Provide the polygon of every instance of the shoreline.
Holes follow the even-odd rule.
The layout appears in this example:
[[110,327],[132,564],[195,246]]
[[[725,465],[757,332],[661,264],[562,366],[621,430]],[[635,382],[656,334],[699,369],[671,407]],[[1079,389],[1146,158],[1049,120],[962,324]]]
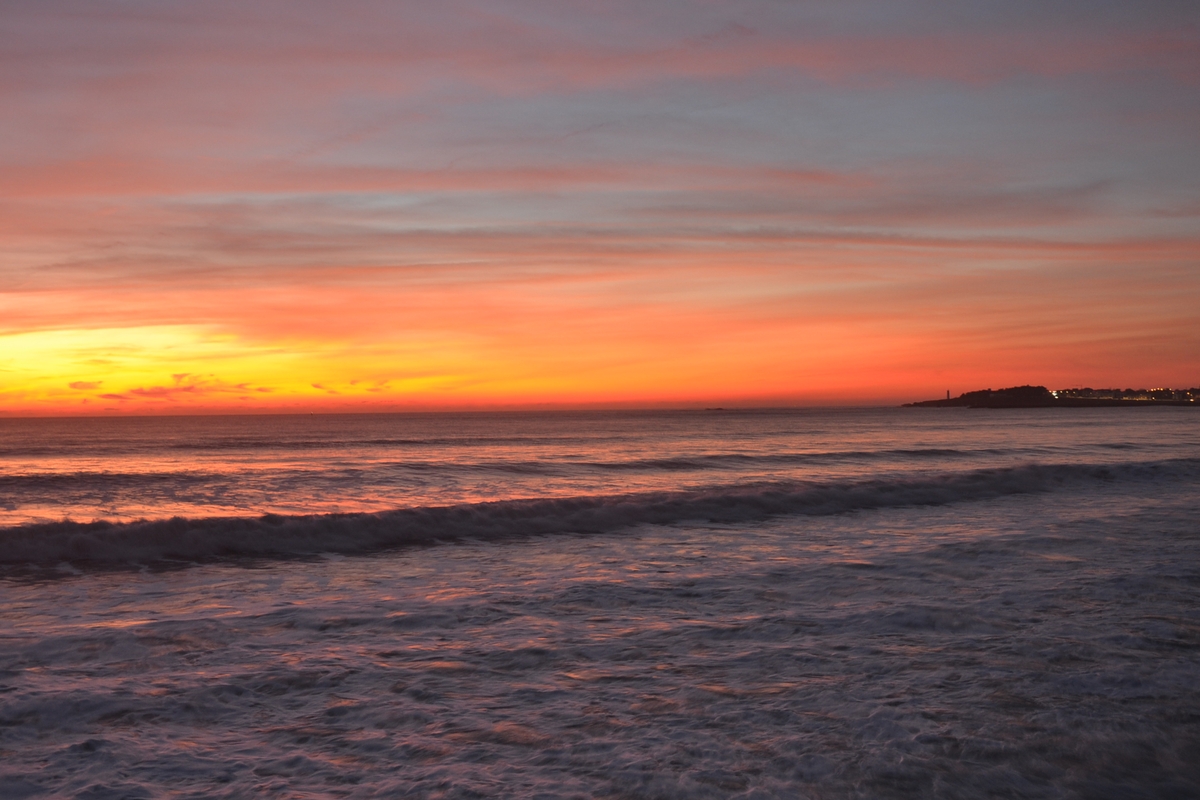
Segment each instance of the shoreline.
[[1175,407],[1186,406],[1197,407],[1196,399],[1200,394],[1200,390],[1194,389],[1181,390],[1163,389],[1146,390],[1090,389],[1072,389],[1052,391],[1043,386],[1026,385],[997,390],[985,389],[965,393],[954,398],[936,399],[903,404],[901,407],[947,407],[1020,409],[1039,408],[1115,408],[1171,406]]
[[904,408],[915,407],[966,408],[977,409],[1021,409],[1044,408],[1109,408],[1120,407],[1124,408],[1137,407],[1200,407],[1194,400],[1131,400],[1072,398],[1055,400],[1051,402],[1018,402],[1000,400],[990,401],[985,400],[961,402],[959,397],[948,400],[942,399],[901,404]]

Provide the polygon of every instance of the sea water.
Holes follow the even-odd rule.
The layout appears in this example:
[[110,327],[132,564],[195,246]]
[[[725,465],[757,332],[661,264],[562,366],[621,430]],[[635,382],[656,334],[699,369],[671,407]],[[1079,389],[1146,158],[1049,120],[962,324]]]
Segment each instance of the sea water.
[[1003,410],[885,409],[0,420],[0,797],[538,797],[551,798],[1200,797],[1200,411],[1188,408]]

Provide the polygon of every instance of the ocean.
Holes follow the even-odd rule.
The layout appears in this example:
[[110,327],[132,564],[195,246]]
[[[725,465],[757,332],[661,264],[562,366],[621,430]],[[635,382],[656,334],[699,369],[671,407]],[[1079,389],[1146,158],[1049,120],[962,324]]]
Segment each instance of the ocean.
[[1200,796],[1200,412],[1190,408],[981,410],[899,408],[47,419],[0,420],[0,798],[507,798],[1192,798]]

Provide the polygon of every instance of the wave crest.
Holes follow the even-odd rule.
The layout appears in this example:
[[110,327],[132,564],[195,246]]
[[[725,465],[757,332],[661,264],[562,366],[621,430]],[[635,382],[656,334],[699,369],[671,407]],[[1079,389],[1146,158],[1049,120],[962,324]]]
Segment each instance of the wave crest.
[[469,539],[499,540],[560,533],[603,533],[642,524],[672,524],[693,521],[728,523],[752,522],[785,515],[825,515],[872,509],[976,501],[1009,495],[1047,491],[1082,482],[1196,477],[1200,472],[1200,460],[1183,459],[1173,461],[1100,465],[1030,465],[942,474],[849,481],[715,486],[699,490],[556,498],[523,499],[444,506],[407,508],[375,513],[245,517],[176,518],[125,523],[68,521],[27,525],[0,530],[0,564],[49,566],[64,562],[85,565],[141,564],[173,560],[196,561],[245,557],[284,557],[329,553],[353,554],[393,548]]

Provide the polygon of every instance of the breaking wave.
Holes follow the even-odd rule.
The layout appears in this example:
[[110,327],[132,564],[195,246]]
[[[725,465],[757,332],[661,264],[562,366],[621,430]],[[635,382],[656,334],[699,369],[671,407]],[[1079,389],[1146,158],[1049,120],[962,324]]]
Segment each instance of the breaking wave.
[[356,554],[406,546],[425,545],[468,539],[491,541],[563,533],[604,533],[642,524],[666,525],[694,521],[741,524],[786,515],[829,515],[864,510],[975,501],[1099,482],[1151,481],[1200,477],[1200,459],[1114,464],[1039,464],[928,475],[824,482],[767,483],[714,486],[699,490],[509,500],[455,505],[405,508],[375,513],[245,517],[177,518],[118,523],[104,521],[43,523],[0,529],[0,563],[11,565],[112,565],[239,558],[287,557],[327,553]]

